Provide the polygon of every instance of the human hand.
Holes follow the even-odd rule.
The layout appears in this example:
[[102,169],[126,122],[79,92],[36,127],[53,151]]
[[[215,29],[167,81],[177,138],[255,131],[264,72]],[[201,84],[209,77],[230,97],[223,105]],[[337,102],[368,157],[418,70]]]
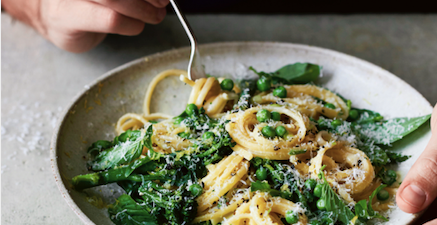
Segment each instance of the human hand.
[[[416,213],[422,211],[436,199],[437,195],[437,104],[434,108],[431,120],[431,124],[432,136],[424,151],[420,156],[406,176],[398,190],[396,198],[397,205],[404,211],[408,213]],[[427,225],[437,225],[437,218],[427,223]]]
[[23,21],[32,26],[47,39],[52,42],[57,46],[65,50],[78,53],[90,50],[98,44],[105,38],[107,33],[111,33],[125,35],[138,35],[143,30],[145,23],[156,24],[162,21],[166,14],[165,6],[169,3],[169,0],[31,0],[2,0],[2,7],[12,15],[18,19]]

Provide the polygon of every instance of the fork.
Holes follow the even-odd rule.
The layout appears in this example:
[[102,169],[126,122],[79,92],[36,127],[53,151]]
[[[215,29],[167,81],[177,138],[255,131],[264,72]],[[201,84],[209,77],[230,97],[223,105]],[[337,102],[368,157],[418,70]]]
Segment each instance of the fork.
[[188,22],[185,17],[180,11],[178,6],[175,0],[170,0],[171,3],[173,8],[177,15],[185,31],[186,32],[191,44],[191,51],[190,58],[187,71],[188,71],[188,78],[193,81],[197,79],[204,78],[206,77],[206,75],[203,67],[201,63],[200,55],[197,46],[197,42],[194,34]]

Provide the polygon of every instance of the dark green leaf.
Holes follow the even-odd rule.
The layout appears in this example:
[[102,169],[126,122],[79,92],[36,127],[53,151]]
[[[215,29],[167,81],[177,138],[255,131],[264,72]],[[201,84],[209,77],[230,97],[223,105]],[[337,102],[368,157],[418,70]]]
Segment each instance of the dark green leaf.
[[321,67],[317,65],[309,63],[296,63],[294,64],[290,64],[283,67],[278,70],[271,75],[285,80],[289,83],[302,84],[303,84],[315,81],[319,76],[320,75]]
[[111,205],[108,211],[110,215],[110,219],[117,225],[156,225],[158,224],[155,218],[133,200],[129,195],[124,194],[119,197],[114,205]]
[[100,140],[95,142],[88,148],[87,152],[93,157],[97,155],[100,152],[105,149],[111,148],[113,146],[112,142],[104,140]]
[[426,115],[426,116],[410,118],[396,118],[381,122],[373,123],[361,124],[357,130],[362,136],[367,138],[377,144],[388,145],[402,138],[412,132],[418,128],[424,123],[428,121],[431,115]]
[[321,71],[321,67],[317,65],[309,63],[295,63],[293,64],[289,64],[283,67],[272,73],[268,73],[261,71],[257,71],[252,67],[248,68],[257,74],[261,77],[266,77],[272,79],[274,84],[278,83],[293,84],[304,84],[315,81],[319,76]]
[[331,212],[344,224],[349,224],[349,223],[355,216],[353,212],[348,208],[340,198],[332,189],[329,184],[326,180],[324,176],[323,169],[319,172],[319,176],[321,176],[324,183],[322,183],[322,191],[321,198],[319,199],[324,199],[326,208],[326,211]]
[[[115,146],[102,152],[94,158],[94,160],[90,163],[92,170],[96,171],[108,169],[113,168],[119,165],[128,164],[139,157],[141,154],[144,146],[149,146],[149,153],[152,152],[153,153],[151,142],[152,131],[152,126],[150,126],[142,137],[140,131],[128,131],[115,138],[114,143],[118,143]],[[148,157],[155,158],[159,156],[155,154],[152,154]]]
[[72,183],[75,189],[78,190],[106,184],[126,180],[128,180],[133,171],[145,164],[146,164],[152,160],[148,157],[140,159],[135,161],[129,165],[122,166],[104,171],[100,171],[100,172],[76,176],[72,178]]
[[281,191],[276,190],[271,188],[268,182],[257,180],[259,181],[253,182],[251,184],[251,192],[260,191],[269,193],[272,196],[281,196]]

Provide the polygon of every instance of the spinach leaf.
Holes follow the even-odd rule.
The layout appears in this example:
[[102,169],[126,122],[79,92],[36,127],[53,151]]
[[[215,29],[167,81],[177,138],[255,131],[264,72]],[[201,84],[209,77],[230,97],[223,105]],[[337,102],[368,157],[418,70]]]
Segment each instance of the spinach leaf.
[[251,70],[260,76],[264,76],[272,79],[274,83],[297,84],[304,84],[315,81],[319,76],[321,72],[321,66],[309,63],[295,63],[293,64],[289,64],[283,67],[272,73],[269,73],[261,71],[256,71],[253,67],[249,67],[250,71]]
[[72,182],[73,186],[76,190],[80,190],[96,186],[130,179],[130,177],[134,170],[148,164],[152,160],[147,157],[145,158],[139,159],[128,165],[122,166],[104,171],[89,174],[79,175],[72,178]]
[[113,168],[119,165],[127,164],[138,158],[141,154],[144,146],[149,147],[149,155],[152,159],[160,156],[154,153],[152,148],[151,139],[153,129],[151,125],[150,125],[144,135],[139,131],[128,131],[115,138],[113,147],[105,150],[99,153],[90,164],[93,171],[98,171]]
[[314,81],[319,77],[321,69],[321,67],[317,65],[309,63],[296,63],[294,64],[290,64],[283,67],[273,73],[273,76],[281,78],[285,80],[290,83],[301,84],[309,83],[310,82]]
[[428,121],[431,116],[431,114],[425,116],[410,118],[396,118],[388,120],[382,122],[361,124],[355,129],[360,133],[363,138],[368,139],[373,142],[377,144],[388,145],[400,139],[409,134],[418,128],[424,123]]
[[93,157],[94,157],[99,154],[99,153],[105,149],[107,149],[113,147],[113,143],[110,141],[102,140],[100,140],[95,142],[88,148],[87,152]]
[[329,184],[325,179],[323,171],[324,167],[323,166],[319,173],[319,177],[322,177],[323,183],[321,184],[322,186],[321,196],[320,199],[323,199],[325,202],[326,211],[331,212],[336,216],[339,221],[346,225],[347,224],[355,217],[354,213],[348,208],[340,198],[332,189]]
[[110,218],[115,224],[120,225],[156,225],[158,224],[155,217],[151,215],[144,209],[133,200],[129,195],[123,194],[117,200],[115,204],[110,206],[108,210],[109,214],[110,214]]
[[368,220],[373,218],[377,218],[381,219],[385,221],[388,221],[388,219],[382,216],[373,210],[372,205],[372,201],[376,194],[381,190],[387,186],[388,185],[382,185],[373,191],[373,192],[370,196],[368,201],[364,200],[364,199],[359,201],[355,206],[355,212],[358,217],[362,222],[366,222]]
[[251,192],[260,191],[269,193],[272,196],[280,196],[282,195],[281,191],[276,190],[271,188],[267,181],[263,181],[265,182],[257,180],[259,181],[253,182],[251,184]]

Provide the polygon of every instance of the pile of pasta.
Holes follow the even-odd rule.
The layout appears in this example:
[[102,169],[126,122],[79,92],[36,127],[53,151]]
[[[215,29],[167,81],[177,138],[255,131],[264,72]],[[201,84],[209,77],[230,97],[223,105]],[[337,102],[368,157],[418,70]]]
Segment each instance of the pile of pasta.
[[[347,119],[350,110],[340,97],[328,90],[314,85],[284,85],[288,95],[284,98],[275,97],[271,92],[262,92],[253,97],[253,107],[232,112],[226,109],[237,102],[241,90],[235,86],[232,91],[225,91],[220,88],[220,78],[209,77],[192,81],[188,79],[186,71],[178,70],[168,70],[158,74],[150,84],[146,94],[142,114],[129,113],[121,117],[117,123],[116,129],[119,134],[129,129],[139,129],[148,125],[150,120],[162,119],[160,123],[153,124],[153,134],[152,141],[156,151],[166,153],[184,150],[192,144],[189,140],[180,137],[176,134],[186,131],[184,127],[175,127],[170,119],[174,116],[157,113],[150,113],[150,103],[154,89],[159,81],[170,76],[179,76],[181,80],[193,88],[187,103],[193,103],[199,108],[203,107],[208,116],[214,118],[225,118],[230,121],[226,124],[226,129],[236,144],[232,149],[233,153],[215,164],[207,165],[208,173],[201,181],[203,185],[203,194],[198,197],[198,214],[193,222],[210,221],[214,224],[283,224],[281,220],[288,211],[296,212],[301,224],[307,223],[304,209],[297,203],[278,197],[273,197],[263,192],[251,192],[249,186],[255,179],[254,172],[250,167],[249,161],[254,157],[273,160],[288,160],[304,181],[310,178],[319,180],[318,174],[322,166],[325,166],[324,173],[327,181],[344,201],[351,204],[368,197],[381,183],[375,176],[375,170],[366,154],[345,141],[341,141],[326,131],[319,131],[308,119],[320,117]],[[261,135],[261,128],[267,125],[274,126],[284,126],[289,134],[286,138],[279,137],[267,138]],[[281,120],[262,123],[257,120],[256,113],[261,110],[275,111],[281,113]],[[394,206],[394,201],[381,202],[374,198],[373,209],[380,211],[386,210]],[[334,105],[335,109],[325,107],[316,100],[317,98]],[[301,154],[289,155],[290,149],[307,151]],[[391,196],[395,196],[396,188],[385,187]]]

